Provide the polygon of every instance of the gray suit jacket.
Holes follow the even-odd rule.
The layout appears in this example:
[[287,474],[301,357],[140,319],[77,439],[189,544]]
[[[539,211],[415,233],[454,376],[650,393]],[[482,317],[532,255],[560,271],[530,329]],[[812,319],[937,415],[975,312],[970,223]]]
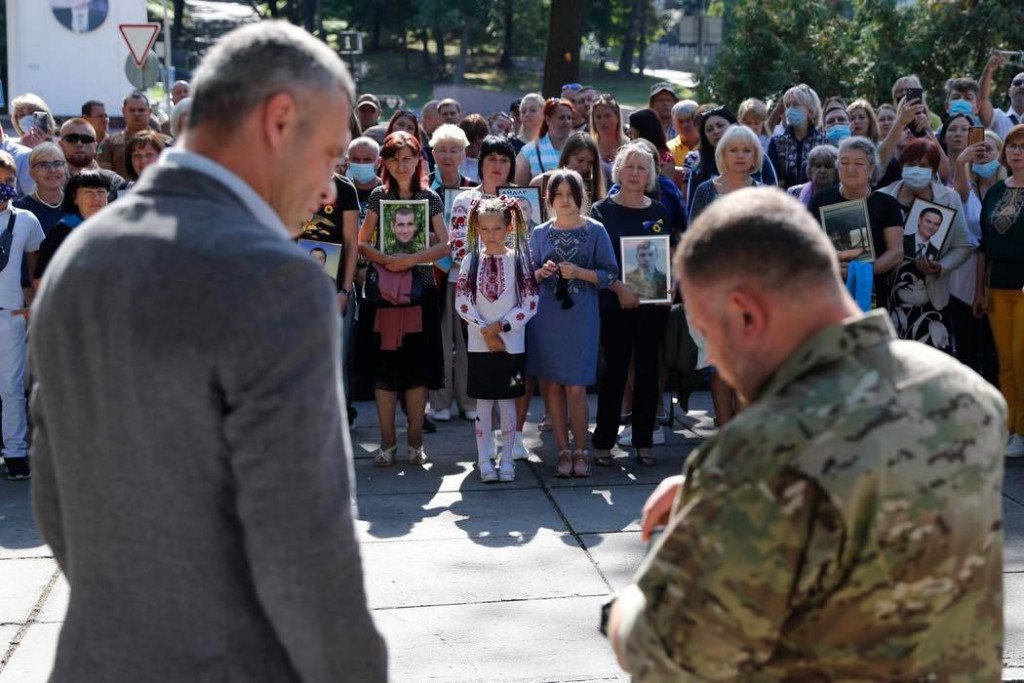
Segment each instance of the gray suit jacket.
[[163,166],[150,169],[134,190],[70,236],[52,262],[35,303],[31,332],[34,496],[36,521],[71,584],[70,606],[61,634],[52,680],[82,682],[385,681],[387,651],[368,612],[349,499],[349,444],[341,415],[339,327],[332,289],[320,268],[281,235],[260,224],[237,196],[207,175]]

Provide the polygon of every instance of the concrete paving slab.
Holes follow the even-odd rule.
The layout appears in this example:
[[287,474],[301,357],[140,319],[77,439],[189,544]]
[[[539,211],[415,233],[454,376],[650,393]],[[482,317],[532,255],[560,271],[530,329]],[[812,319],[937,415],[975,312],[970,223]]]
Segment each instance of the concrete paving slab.
[[357,482],[357,492],[359,496],[468,491],[479,491],[511,488],[515,489],[538,488],[539,483],[524,463],[516,463],[517,475],[516,480],[510,483],[481,483],[474,460],[447,461],[432,457],[424,466],[410,466],[404,462],[388,468],[375,467],[370,459],[358,459],[354,465]]
[[367,543],[361,548],[366,575],[374,578],[368,583],[369,602],[372,608],[406,607],[597,595],[606,595],[610,590],[584,551],[570,534],[560,536],[544,535],[512,545],[504,539],[431,540],[400,543]]
[[1018,573],[1004,573],[1004,627],[1005,631],[1004,644],[1004,667],[1013,668],[1021,669],[1024,674],[1024,574]]
[[1015,504],[1024,508],[1024,472],[1018,468],[1012,468],[1008,466],[1004,472],[1003,494],[1006,497]]
[[70,587],[63,573],[61,573],[49,594],[46,601],[36,618],[36,621],[42,623],[58,623],[64,621],[70,596]]
[[622,531],[638,531],[642,506],[656,486],[639,484],[632,486],[600,486],[572,488],[553,488],[551,494],[576,533],[608,533]]
[[52,559],[42,558],[38,559],[13,559],[0,561],[0,623],[9,624],[13,623],[22,624],[27,621],[33,609],[57,568],[56,562]]
[[556,681],[629,680],[619,670],[605,640],[598,632],[599,612],[603,597],[588,597],[404,609],[380,610],[373,613],[378,626],[390,644],[390,677],[392,681]]
[[27,631],[0,676],[0,683],[46,683],[53,666],[61,624],[34,624]]
[[630,583],[632,578],[648,551],[649,545],[641,541],[639,530],[615,533],[597,534],[581,534],[580,537],[604,577],[616,592]]
[[485,491],[475,491],[375,496],[366,496],[359,499],[360,520],[356,521],[361,540],[368,542],[387,540],[419,540],[457,538],[472,538],[505,539],[512,545],[542,534],[561,534],[567,530],[545,494],[538,489],[519,490],[493,488]]
[[36,529],[32,515],[31,504],[31,486],[29,481],[8,481],[5,477],[0,480],[0,560],[22,557],[53,556]]

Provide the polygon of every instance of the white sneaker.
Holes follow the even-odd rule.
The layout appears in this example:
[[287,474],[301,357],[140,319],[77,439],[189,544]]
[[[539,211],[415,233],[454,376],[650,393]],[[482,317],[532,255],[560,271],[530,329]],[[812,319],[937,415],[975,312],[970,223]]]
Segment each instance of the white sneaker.
[[[619,435],[617,440],[619,445],[630,447],[632,445],[632,432],[631,425],[627,425]],[[666,443],[666,439],[663,428],[657,427],[653,433],[653,445],[663,445]]]
[[492,483],[498,481],[499,477],[498,473],[495,468],[493,463],[490,459],[486,459],[483,461],[479,461],[478,464],[479,474],[481,482],[488,483]]
[[429,415],[432,420],[442,422],[447,422],[451,420],[451,411],[447,408],[439,410],[433,412]]
[[498,479],[500,482],[507,483],[514,481],[515,477],[515,470],[513,460],[502,458],[498,472]]
[[473,410],[469,410],[464,412],[464,416],[467,421],[475,422],[477,418],[477,411]]
[[512,460],[528,460],[530,455],[530,454],[525,445],[523,440],[523,436],[521,432],[517,432],[515,436],[515,442],[513,447],[512,456]]
[[1009,458],[1013,458],[1024,457],[1024,436],[1017,434],[1013,434],[1009,439],[1005,456]]

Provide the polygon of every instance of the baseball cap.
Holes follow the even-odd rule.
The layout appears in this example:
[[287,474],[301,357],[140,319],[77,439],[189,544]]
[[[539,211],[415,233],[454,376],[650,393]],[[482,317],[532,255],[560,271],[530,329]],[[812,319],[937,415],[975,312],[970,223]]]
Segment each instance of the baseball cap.
[[364,94],[359,97],[357,101],[357,110],[365,104],[368,104],[374,107],[377,111],[381,111],[381,108],[379,100],[374,94]]
[[651,86],[649,98],[653,98],[661,92],[669,92],[677,102],[679,99],[674,87],[670,82],[660,82]]

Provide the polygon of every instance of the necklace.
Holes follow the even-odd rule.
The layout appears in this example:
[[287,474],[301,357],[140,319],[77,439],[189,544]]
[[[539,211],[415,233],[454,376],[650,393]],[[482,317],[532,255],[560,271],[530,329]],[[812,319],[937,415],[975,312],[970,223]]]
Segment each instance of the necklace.
[[31,196],[35,198],[38,202],[52,209],[56,209],[60,207],[63,201],[63,197],[55,204],[51,204],[45,201],[39,196],[38,191],[38,187],[32,192]]

